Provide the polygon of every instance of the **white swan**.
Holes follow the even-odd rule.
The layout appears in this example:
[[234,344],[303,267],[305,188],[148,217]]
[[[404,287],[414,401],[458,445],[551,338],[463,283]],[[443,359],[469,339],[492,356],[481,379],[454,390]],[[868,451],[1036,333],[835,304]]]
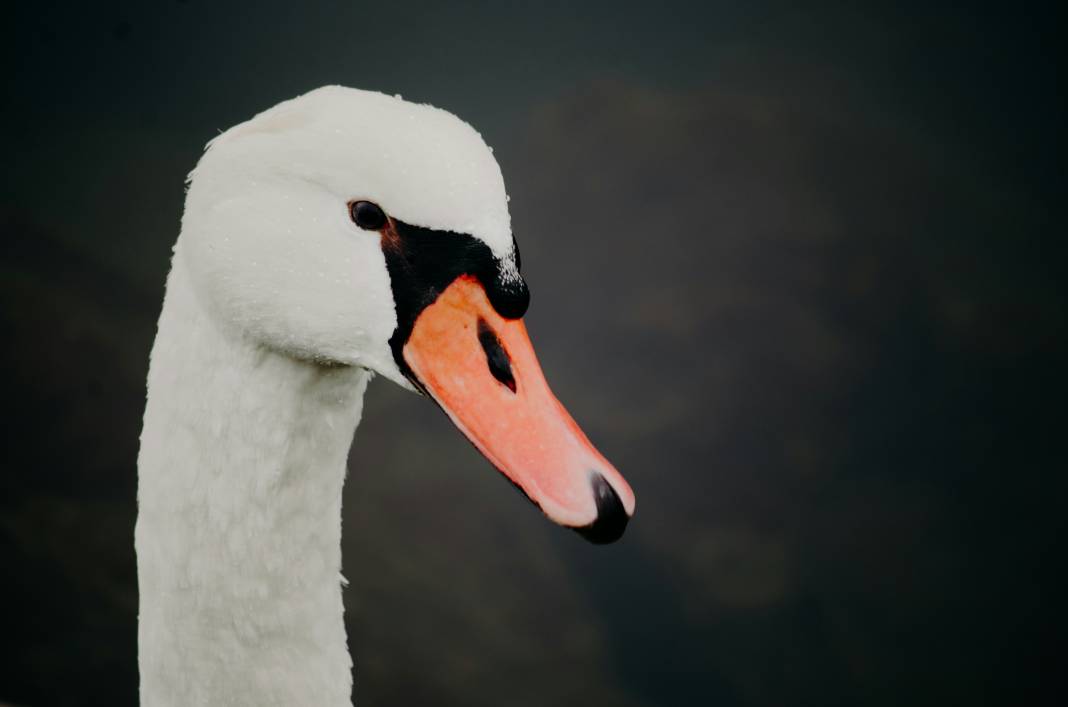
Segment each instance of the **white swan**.
[[602,543],[618,538],[634,509],[634,494],[618,472],[592,447],[546,386],[521,321],[529,297],[521,279],[500,169],[476,130],[448,112],[371,92],[329,86],[287,101],[216,137],[192,173],[151,362],[140,452],[136,544],[140,592],[139,657],[142,705],[349,705],[352,685],[340,586],[340,504],[347,454],[361,411],[363,392],[373,372],[431,396],[484,455],[552,519]]

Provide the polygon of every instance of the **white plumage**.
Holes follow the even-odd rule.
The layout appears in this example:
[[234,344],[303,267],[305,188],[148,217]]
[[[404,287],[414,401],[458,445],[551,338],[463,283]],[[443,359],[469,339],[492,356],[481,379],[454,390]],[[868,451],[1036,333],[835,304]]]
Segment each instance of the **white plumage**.
[[[393,219],[437,233],[465,234],[489,248],[500,283],[519,282],[502,173],[476,130],[446,111],[371,92],[329,86],[287,101],[213,139],[192,175],[151,360],[140,454],[136,543],[140,597],[139,652],[141,703],[147,707],[213,705],[349,705],[352,688],[341,597],[340,508],[347,453],[361,414],[363,393],[374,371],[411,389],[389,344],[399,320],[381,233],[356,226],[347,206],[355,199],[379,203]],[[610,509],[612,532],[599,528],[598,543],[617,538],[634,508],[633,494],[615,470],[593,448],[547,390],[519,320],[508,322],[490,309],[480,288],[461,284],[456,291],[484,309],[478,335],[465,323],[456,373],[440,379],[443,386],[484,386],[475,411],[451,409],[448,413],[491,459],[559,522],[594,525]],[[544,419],[548,444],[507,426],[508,409],[527,425]],[[420,335],[422,365],[438,356],[433,333]],[[555,454],[547,472],[515,445]],[[498,327],[496,343],[483,338],[482,325]],[[434,327],[453,316],[447,308],[433,315]],[[503,357],[511,356],[512,372],[502,372]],[[509,464],[529,467],[528,472],[510,473]],[[498,382],[515,373],[509,390]]]
[[[502,174],[476,130],[446,111],[371,92],[328,86],[277,106],[215,138],[193,173],[151,361],[140,455],[136,543],[140,592],[139,658],[142,705],[350,705],[351,661],[346,646],[340,586],[340,506],[346,459],[371,370],[406,386],[386,344],[397,320],[377,234],[359,232],[349,220],[345,203],[355,195],[390,205],[391,213],[410,222],[475,235],[501,256],[509,257],[511,234]],[[321,366],[326,361],[357,366]]]

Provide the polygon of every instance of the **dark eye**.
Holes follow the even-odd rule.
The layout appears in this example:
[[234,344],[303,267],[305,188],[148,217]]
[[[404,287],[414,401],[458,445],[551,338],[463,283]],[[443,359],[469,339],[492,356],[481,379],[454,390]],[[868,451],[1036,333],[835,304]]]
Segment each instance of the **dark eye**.
[[381,208],[375,203],[368,201],[355,201],[350,204],[350,215],[353,222],[361,228],[368,230],[380,230],[386,223],[387,217]]

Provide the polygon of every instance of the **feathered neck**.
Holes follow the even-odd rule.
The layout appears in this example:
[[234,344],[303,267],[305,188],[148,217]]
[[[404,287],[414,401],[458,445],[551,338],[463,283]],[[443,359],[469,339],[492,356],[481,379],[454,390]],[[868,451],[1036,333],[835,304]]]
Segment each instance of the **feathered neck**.
[[361,413],[363,395],[370,373],[358,368],[329,368],[295,360],[262,348],[221,326],[197,300],[179,254],[175,255],[151,360],[140,454],[136,544],[140,593],[139,656],[142,705],[350,705],[351,662],[346,645],[341,592],[340,509],[347,454]]

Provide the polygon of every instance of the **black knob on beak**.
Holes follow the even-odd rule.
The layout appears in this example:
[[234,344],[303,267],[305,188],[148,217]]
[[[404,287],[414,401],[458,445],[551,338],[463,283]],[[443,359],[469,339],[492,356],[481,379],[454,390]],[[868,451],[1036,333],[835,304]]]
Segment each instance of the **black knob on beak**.
[[521,277],[503,283],[498,273],[494,273],[490,279],[482,278],[483,285],[492,306],[504,319],[520,319],[528,309],[530,298],[529,290],[525,282]]

